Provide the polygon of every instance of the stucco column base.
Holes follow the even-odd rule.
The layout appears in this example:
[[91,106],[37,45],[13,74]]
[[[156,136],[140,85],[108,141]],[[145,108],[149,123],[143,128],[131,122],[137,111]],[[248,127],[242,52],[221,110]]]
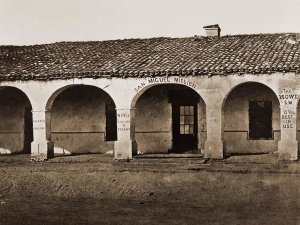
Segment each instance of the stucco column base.
[[48,159],[50,159],[54,157],[54,142],[50,141],[45,141],[43,142],[32,142],[31,145],[32,152],[31,155],[31,160],[34,161],[44,161]]
[[128,160],[132,159],[132,151],[134,144],[132,140],[119,140],[121,141],[116,141],[114,144],[114,158],[117,160]]
[[204,158],[218,159],[222,159],[224,158],[223,147],[223,142],[221,141],[218,142],[214,141],[206,141],[204,145]]
[[280,141],[278,143],[278,152],[277,150],[278,155],[278,159],[281,160],[298,160],[298,141],[292,141],[290,139],[288,143]]

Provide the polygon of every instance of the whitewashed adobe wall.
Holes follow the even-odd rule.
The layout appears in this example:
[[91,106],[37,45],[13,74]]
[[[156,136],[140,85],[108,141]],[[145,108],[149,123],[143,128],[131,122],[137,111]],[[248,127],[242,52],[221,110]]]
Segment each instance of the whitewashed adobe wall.
[[294,73],[278,73],[274,74],[213,76],[214,77],[203,76],[172,77],[150,78],[144,78],[80,79],[42,81],[33,81],[1,82],[1,86],[12,86],[20,89],[27,95],[32,105],[33,125],[33,133],[34,139],[32,143],[32,155],[42,158],[47,158],[47,152],[54,148],[48,133],[46,136],[46,125],[51,118],[51,112],[47,111],[57,95],[70,86],[83,84],[97,87],[103,90],[110,95],[114,102],[119,116],[118,125],[118,141],[114,142],[115,159],[130,159],[132,156],[132,150],[135,146],[135,138],[133,132],[133,123],[128,123],[129,120],[134,121],[135,104],[139,97],[148,89],[155,85],[164,83],[171,84],[180,84],[191,88],[198,92],[206,104],[206,125],[207,139],[204,145],[204,151],[205,157],[212,158],[224,158],[224,152],[223,144],[224,138],[224,118],[223,114],[224,102],[228,95],[237,85],[248,82],[256,82],[261,83],[271,88],[279,99],[280,107],[280,141],[278,141],[278,151],[280,159],[294,160],[298,158],[298,143],[296,139],[297,134],[296,117],[298,102],[300,91],[300,79],[298,75]]
[[[175,91],[179,95],[183,95],[188,88],[184,85],[168,84],[161,84],[150,88],[139,97],[135,106],[135,140],[138,148],[138,152],[143,153],[168,153],[173,149],[173,145],[172,114],[172,104],[169,100],[169,95],[170,91]],[[202,99],[200,97],[198,105],[198,148],[203,150],[206,137],[205,105]]]
[[[224,149],[226,153],[252,154],[255,153],[268,153],[277,151],[278,146],[278,142],[280,139],[280,108],[278,98],[272,90],[262,84],[254,83],[247,83],[240,85],[231,91],[224,104]],[[251,139],[249,131],[249,101],[270,101],[272,104],[272,137],[264,140],[262,139],[257,140]]]
[[105,119],[106,105],[113,104],[112,100],[105,92],[98,88],[87,86],[73,86],[62,93],[57,97],[51,109],[51,139],[54,143],[55,151],[65,153],[105,153],[109,151],[113,151],[113,142],[106,140],[105,133],[106,117]]

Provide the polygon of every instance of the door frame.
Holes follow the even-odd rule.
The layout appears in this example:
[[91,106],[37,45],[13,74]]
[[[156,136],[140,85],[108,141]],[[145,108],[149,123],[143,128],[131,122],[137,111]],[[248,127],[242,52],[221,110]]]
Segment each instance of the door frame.
[[[172,147],[171,152],[178,153],[183,153],[187,151],[197,149],[198,147],[199,140],[198,133],[198,102],[190,102],[184,101],[186,102],[173,102],[171,103],[172,119],[172,126],[171,124],[172,130]],[[176,144],[176,140],[181,134],[180,133],[180,106],[192,106],[194,107],[194,111],[193,120],[194,118],[193,126],[194,124],[193,130],[193,134],[189,134],[193,137],[190,138],[194,138],[193,143],[190,145],[194,146],[186,149],[182,148],[182,151],[178,151],[178,141]],[[174,114],[174,108],[177,107],[179,111],[179,114],[175,115]],[[175,118],[175,116],[179,116],[177,120],[173,118]],[[174,134],[177,130],[178,134]],[[176,128],[175,126],[179,126],[179,129],[178,127]]]

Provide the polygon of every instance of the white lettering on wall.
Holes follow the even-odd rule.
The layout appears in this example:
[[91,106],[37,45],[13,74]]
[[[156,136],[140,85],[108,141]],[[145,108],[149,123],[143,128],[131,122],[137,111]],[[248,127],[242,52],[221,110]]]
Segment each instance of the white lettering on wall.
[[188,80],[188,79],[180,77],[157,77],[153,78],[148,78],[148,80],[140,83],[135,89],[134,87],[134,91],[137,92],[144,88],[146,86],[151,84],[162,83],[170,83],[181,84],[185,85],[194,89],[196,89],[196,84],[191,81]]

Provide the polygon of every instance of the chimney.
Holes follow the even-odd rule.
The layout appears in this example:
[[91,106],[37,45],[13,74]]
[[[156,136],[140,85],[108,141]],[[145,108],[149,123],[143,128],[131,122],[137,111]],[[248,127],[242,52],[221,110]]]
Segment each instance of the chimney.
[[300,41],[300,33],[296,33],[296,40],[297,42]]
[[215,25],[210,25],[202,27],[206,30],[206,33],[208,37],[216,36],[220,37],[221,28],[220,28],[218,24],[213,24]]

